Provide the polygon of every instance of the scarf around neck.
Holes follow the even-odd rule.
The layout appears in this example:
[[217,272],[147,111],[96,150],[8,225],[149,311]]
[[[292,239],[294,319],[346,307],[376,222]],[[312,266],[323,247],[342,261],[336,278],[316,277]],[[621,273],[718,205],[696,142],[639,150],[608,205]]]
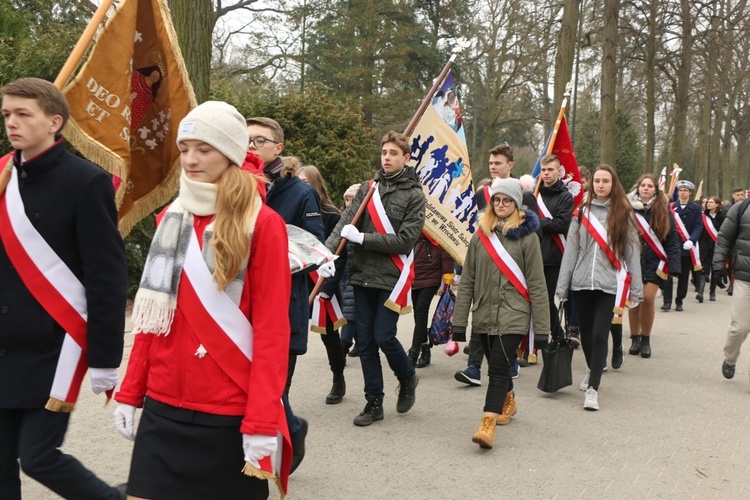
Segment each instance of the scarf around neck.
[[[151,333],[164,336],[169,333],[177,303],[177,294],[185,257],[194,227],[194,216],[206,216],[215,215],[217,189],[215,184],[198,182],[188,179],[183,172],[180,178],[180,188],[178,197],[168,208],[154,235],[147,257],[138,291],[135,298],[132,316],[133,333]],[[203,233],[202,255],[210,272],[214,271],[216,266],[214,246],[209,244],[213,235],[215,221],[211,221]],[[247,263],[246,259],[238,274],[224,290],[234,303],[239,305]],[[249,225],[251,237],[261,204],[260,199],[256,197]]]

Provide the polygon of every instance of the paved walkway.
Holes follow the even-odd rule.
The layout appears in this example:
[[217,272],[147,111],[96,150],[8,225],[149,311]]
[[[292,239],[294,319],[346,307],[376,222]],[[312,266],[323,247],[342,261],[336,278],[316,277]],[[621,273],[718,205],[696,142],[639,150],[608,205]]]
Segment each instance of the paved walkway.
[[[583,411],[583,394],[576,389],[586,364],[579,349],[574,356],[574,385],[550,396],[535,389],[541,366],[523,368],[516,385],[519,412],[509,425],[497,429],[494,450],[481,450],[470,440],[481,419],[485,388],[471,388],[453,381],[453,372],[465,367],[466,355],[459,354],[451,358],[434,349],[432,365],[418,371],[420,377],[415,408],[405,415],[395,413],[397,379],[386,369],[385,420],[366,428],[356,428],[351,420],[364,406],[362,375],[357,358],[349,358],[347,372],[348,393],[340,405],[323,404],[331,383],[323,344],[311,333],[310,352],[299,360],[290,398],[296,412],[310,421],[306,459],[290,480],[290,499],[406,498],[410,499],[525,498],[750,498],[750,384],[748,380],[749,355],[741,356],[734,380],[724,380],[721,374],[722,346],[729,320],[729,297],[720,289],[717,302],[700,304],[687,299],[684,312],[657,313],[651,360],[627,355],[622,369],[605,373],[600,390],[600,412]],[[82,391],[81,403],[74,415],[64,450],[75,455],[108,482],[126,481],[132,445],[112,429],[111,407],[104,409],[90,391]],[[24,498],[39,500],[58,498],[34,482],[24,477]],[[401,319],[399,337],[405,345],[411,341],[411,316]]]

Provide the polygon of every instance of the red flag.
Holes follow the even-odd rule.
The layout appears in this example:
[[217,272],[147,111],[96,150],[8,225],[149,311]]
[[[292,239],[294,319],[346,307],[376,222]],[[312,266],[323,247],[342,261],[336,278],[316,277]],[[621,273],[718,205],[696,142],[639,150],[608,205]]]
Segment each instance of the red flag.
[[568,130],[567,123],[565,116],[563,115],[558,131],[552,151],[558,158],[561,166],[561,176],[560,178],[574,197],[575,207],[579,206],[583,198],[582,182],[577,161],[574,152],[573,147]]

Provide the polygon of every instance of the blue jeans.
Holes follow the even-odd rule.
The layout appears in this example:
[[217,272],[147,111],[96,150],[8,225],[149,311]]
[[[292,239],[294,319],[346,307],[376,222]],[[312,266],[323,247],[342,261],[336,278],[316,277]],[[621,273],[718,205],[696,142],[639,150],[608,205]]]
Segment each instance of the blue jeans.
[[355,308],[357,319],[357,341],[360,347],[360,358],[365,384],[365,397],[384,397],[382,366],[380,360],[379,349],[384,353],[390,367],[398,379],[405,379],[415,375],[415,370],[407,356],[403,347],[396,336],[399,314],[385,307],[385,303],[391,292],[386,290],[354,286]]

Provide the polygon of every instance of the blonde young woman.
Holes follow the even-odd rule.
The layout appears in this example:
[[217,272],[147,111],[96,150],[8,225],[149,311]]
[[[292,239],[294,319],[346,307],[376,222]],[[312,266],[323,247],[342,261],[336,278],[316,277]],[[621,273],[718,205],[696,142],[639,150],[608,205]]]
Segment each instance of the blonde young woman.
[[469,312],[472,311],[472,332],[479,334],[488,364],[489,382],[485,399],[484,414],[478,431],[473,435],[472,440],[483,448],[492,448],[496,425],[506,425],[517,410],[509,368],[516,357],[516,350],[533,323],[535,335],[548,336],[550,331],[549,309],[539,237],[535,234],[539,224],[536,214],[522,207],[523,190],[518,179],[496,179],[491,185],[491,198],[479,222],[479,229],[471,240],[464,265],[453,318],[453,339],[464,342]]
[[[241,168],[249,141],[244,118],[232,106],[221,102],[207,102],[192,110],[181,122],[177,139],[182,169],[179,197],[158,216],[158,224],[135,301],[133,317],[135,340],[124,381],[115,399],[120,403],[115,411],[115,426],[122,435],[135,441],[127,490],[129,498],[268,498],[267,482],[243,473],[269,469],[268,457],[276,457],[279,435],[288,432],[281,400],[286,379],[290,333],[288,310],[291,285],[286,227],[281,217],[260,202],[255,176]],[[292,451],[284,445],[285,460],[276,466],[284,484]],[[133,420],[136,407],[144,408],[136,434]]]

